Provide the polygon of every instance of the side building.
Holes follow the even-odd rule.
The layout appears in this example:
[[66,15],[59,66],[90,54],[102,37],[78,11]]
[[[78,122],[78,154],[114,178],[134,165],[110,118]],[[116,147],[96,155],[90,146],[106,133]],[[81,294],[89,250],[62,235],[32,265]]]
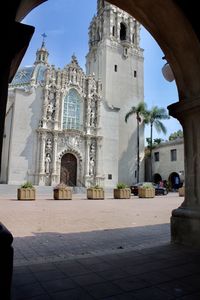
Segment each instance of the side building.
[[163,181],[167,181],[171,190],[176,189],[183,184],[185,175],[184,168],[184,142],[183,138],[178,138],[172,141],[167,141],[160,144],[155,147],[152,152],[152,167],[153,181],[157,183],[162,180]]

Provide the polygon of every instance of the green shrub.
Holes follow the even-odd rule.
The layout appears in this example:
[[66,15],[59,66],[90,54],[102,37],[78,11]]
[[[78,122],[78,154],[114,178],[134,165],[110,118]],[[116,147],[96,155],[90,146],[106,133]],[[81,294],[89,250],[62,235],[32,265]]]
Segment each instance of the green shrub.
[[33,184],[30,182],[29,181],[25,182],[25,183],[21,185],[21,188],[34,188]]
[[118,183],[117,185],[117,189],[123,189],[127,188],[127,185],[123,183]]
[[103,189],[103,187],[98,186],[100,185],[96,185],[94,186],[89,187],[92,189]]
[[69,188],[66,184],[62,183],[60,183],[53,188],[54,190],[57,189],[64,189]]
[[153,183],[144,183],[142,186],[142,188],[148,189],[153,188],[154,188],[152,184]]

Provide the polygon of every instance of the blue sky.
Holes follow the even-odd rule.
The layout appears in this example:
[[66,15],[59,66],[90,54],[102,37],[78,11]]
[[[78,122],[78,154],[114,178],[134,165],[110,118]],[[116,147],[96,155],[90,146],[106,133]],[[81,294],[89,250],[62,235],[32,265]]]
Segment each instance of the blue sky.
[[[96,6],[97,0],[49,0],[33,10],[22,22],[35,27],[35,32],[21,64],[23,66],[32,65],[35,59],[36,50],[41,46],[42,39],[41,34],[45,32],[47,36],[46,41],[46,46],[49,52],[49,63],[61,68],[70,62],[72,54],[75,53],[81,67],[85,70],[85,57],[88,51],[88,29],[90,22],[96,11]],[[178,101],[178,96],[175,81],[169,82],[163,78],[161,70],[165,62],[162,59],[163,53],[155,41],[147,31],[142,26],[141,33],[141,41],[140,45],[144,50],[144,100],[150,108],[155,105],[166,108],[171,104]],[[163,122],[167,128],[167,136],[154,132],[154,138],[159,137],[165,139],[173,132],[182,128],[179,122],[175,119],[171,117],[169,120]],[[145,127],[145,136],[149,137],[149,128]]]

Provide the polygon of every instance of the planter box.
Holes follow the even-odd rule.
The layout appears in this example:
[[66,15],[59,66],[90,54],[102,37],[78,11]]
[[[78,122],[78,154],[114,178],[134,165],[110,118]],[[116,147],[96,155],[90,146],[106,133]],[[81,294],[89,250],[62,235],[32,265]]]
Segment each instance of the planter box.
[[155,189],[153,188],[141,188],[141,186],[138,190],[138,194],[139,198],[154,198],[155,196]]
[[114,189],[113,191],[115,200],[116,199],[130,199],[131,197],[131,190],[128,188],[124,188],[126,189]]
[[104,191],[105,190],[101,189],[88,188],[87,191],[87,199],[104,199]]
[[179,196],[183,196],[184,198],[185,194],[185,187],[184,186],[178,189],[179,195]]
[[17,196],[18,200],[35,200],[36,194],[36,190],[33,188],[21,188],[17,189]]
[[53,193],[54,195],[54,200],[72,200],[72,190],[68,188],[67,189],[65,188],[61,188],[57,189],[54,189]]

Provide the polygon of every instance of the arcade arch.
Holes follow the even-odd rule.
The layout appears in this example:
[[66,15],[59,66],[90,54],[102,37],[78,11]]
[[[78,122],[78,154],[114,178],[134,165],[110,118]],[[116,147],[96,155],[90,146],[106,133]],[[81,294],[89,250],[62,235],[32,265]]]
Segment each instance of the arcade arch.
[[[178,119],[182,125],[184,132],[185,154],[185,177],[186,195],[183,204],[177,209],[172,212],[171,226],[172,240],[179,243],[200,245],[200,213],[200,146],[199,114],[200,112],[200,85],[199,81],[200,73],[200,61],[199,57],[200,49],[200,32],[197,25],[198,24],[197,7],[192,3],[186,4],[180,1],[146,0],[145,1],[137,0],[126,1],[122,0],[109,0],[110,3],[118,6],[132,15],[140,22],[142,23],[155,39],[163,51],[173,71],[177,86],[179,95],[179,102],[173,104],[168,107],[170,114]],[[33,0],[28,2],[22,1],[6,1],[3,13],[7,22],[7,27],[1,25],[2,31],[1,39],[4,46],[1,62],[1,77],[0,81],[1,99],[0,149],[2,144],[5,113],[6,107],[8,82],[11,80],[25,52],[34,30],[29,26],[15,22],[21,20],[30,11],[36,6],[45,1],[41,0]]]

